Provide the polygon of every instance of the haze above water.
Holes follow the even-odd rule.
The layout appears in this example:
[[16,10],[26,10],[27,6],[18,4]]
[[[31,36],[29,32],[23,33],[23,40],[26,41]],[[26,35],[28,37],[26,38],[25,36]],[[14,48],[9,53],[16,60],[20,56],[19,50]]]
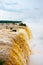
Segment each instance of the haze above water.
[[32,50],[32,55],[30,57],[30,65],[43,65],[43,23],[40,22],[36,23],[31,23],[33,22],[29,23],[28,21],[27,25],[30,27],[32,34],[33,38],[32,36],[32,42],[31,40],[30,46]]

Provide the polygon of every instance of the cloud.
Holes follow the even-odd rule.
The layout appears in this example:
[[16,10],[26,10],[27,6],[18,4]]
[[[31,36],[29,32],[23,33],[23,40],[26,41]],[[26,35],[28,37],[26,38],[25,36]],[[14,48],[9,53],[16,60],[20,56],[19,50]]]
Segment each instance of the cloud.
[[13,11],[15,12],[16,11],[22,12],[20,11],[23,9],[29,8],[28,7],[28,0],[27,1],[25,0],[20,1],[22,0],[14,0],[16,1],[12,0],[3,0],[5,1],[1,0],[0,1],[0,9],[5,10],[14,12]]
[[[39,2],[37,0],[35,4],[35,1],[33,0],[32,1],[30,0],[28,1],[28,0],[23,0],[21,1],[21,0],[15,0],[15,1],[14,0],[5,0],[3,1],[3,0],[0,0],[0,10],[3,10],[3,13],[4,11],[7,13],[8,11],[11,14],[11,13],[16,13],[17,15],[16,16],[18,16],[21,20],[28,20],[28,19],[32,19],[32,22],[34,20],[34,22],[38,21],[38,18],[39,20],[41,19],[42,20],[43,19],[43,9],[40,9],[40,6],[39,5],[36,5],[37,2],[39,4]],[[9,15],[9,17],[13,17]],[[12,14],[13,16],[15,16]],[[2,14],[2,13],[1,13]],[[7,15],[7,14],[6,15]],[[20,16],[20,17],[19,16]],[[22,16],[22,17],[21,16]],[[21,17],[21,18],[20,17]]]
[[17,5],[19,3],[17,1],[11,0],[3,0],[5,1],[1,0],[0,0],[0,4],[12,5]]
[[19,3],[13,0],[3,0],[5,1],[1,0],[0,1],[0,9],[9,11],[16,12],[22,12],[19,10],[20,6],[19,8]]
[[17,1],[11,0],[4,0],[4,4],[9,5],[18,5],[19,3]]
[[0,20],[23,20],[23,14],[15,12],[10,12],[2,10],[0,10]]
[[34,10],[40,10],[40,8],[34,8]]

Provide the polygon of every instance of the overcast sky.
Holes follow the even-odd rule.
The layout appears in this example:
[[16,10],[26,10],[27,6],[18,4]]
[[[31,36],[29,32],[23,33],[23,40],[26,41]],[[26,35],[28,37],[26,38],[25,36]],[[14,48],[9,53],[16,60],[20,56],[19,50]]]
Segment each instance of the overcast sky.
[[23,20],[23,21],[25,20],[34,21],[32,22],[36,21],[37,22],[41,20],[42,22],[43,18],[43,0],[0,0],[0,19],[4,19],[17,20]]

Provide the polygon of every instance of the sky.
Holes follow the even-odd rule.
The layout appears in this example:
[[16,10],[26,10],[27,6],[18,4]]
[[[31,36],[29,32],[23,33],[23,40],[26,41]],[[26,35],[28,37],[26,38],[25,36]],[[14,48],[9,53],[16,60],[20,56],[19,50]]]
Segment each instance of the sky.
[[43,20],[43,0],[3,0],[5,1],[1,0],[0,1],[0,19],[4,19],[17,20],[22,20],[23,21],[28,20],[32,20],[34,23],[34,21],[38,22],[39,20]]

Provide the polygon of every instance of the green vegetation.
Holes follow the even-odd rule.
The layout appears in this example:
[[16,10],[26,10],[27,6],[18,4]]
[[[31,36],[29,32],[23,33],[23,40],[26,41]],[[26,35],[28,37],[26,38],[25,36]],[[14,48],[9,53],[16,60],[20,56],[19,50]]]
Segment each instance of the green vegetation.
[[23,23],[19,23],[20,26],[25,26],[27,25]]
[[17,23],[21,23],[23,21],[18,21],[6,20],[0,20],[0,23],[13,23],[13,24]]
[[4,62],[1,58],[0,60],[0,65],[3,65],[5,61]]

